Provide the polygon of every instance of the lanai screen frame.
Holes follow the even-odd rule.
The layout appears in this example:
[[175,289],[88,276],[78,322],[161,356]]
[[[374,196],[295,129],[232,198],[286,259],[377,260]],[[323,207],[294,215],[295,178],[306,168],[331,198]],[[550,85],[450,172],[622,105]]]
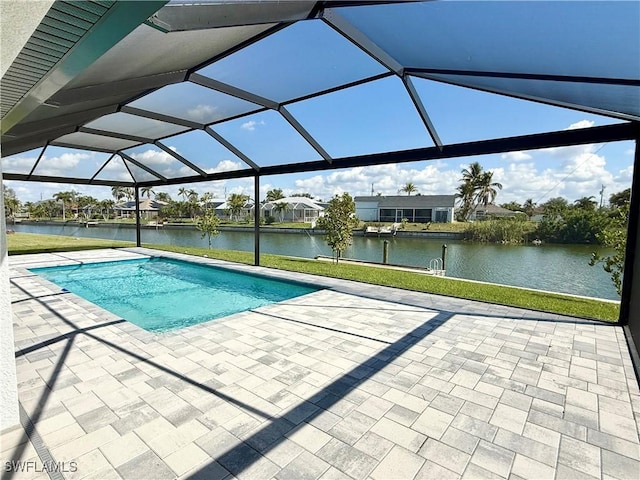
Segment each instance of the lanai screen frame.
[[[250,39],[188,70],[181,81],[189,81],[260,105],[260,111],[273,110],[278,111],[320,155],[323,160],[260,167],[210,128],[211,124],[202,124],[169,115],[140,110],[127,104],[161,87],[155,86],[118,104],[116,112],[128,113],[187,127],[187,131],[202,130],[219,141],[248,165],[246,169],[208,174],[183,157],[167,148],[162,142],[163,138],[150,138],[99,131],[80,125],[54,132],[56,138],[67,133],[79,132],[92,133],[133,141],[139,145],[153,144],[196,172],[194,176],[141,181],[125,182],[92,178],[56,177],[33,175],[40,159],[38,159],[29,174],[4,173],[3,179],[11,180],[105,186],[129,186],[135,188],[136,210],[136,245],[141,246],[139,199],[139,188],[246,178],[254,178],[254,198],[259,199],[260,180],[264,176],[334,170],[346,168],[446,159],[596,143],[631,140],[635,142],[634,167],[627,246],[619,322],[627,330],[630,322],[634,267],[640,260],[635,254],[640,224],[640,123],[631,116],[617,115],[616,117],[630,122],[575,130],[567,130],[454,144],[443,144],[416,92],[410,76],[449,75],[484,76],[553,82],[592,83],[632,86],[640,86],[640,81],[625,78],[607,79],[582,76],[549,75],[444,69],[404,68],[336,14],[323,2],[317,2],[308,18],[314,18],[327,7],[327,14],[320,15],[323,21],[386,68],[384,73],[279,103],[229,85],[214,81],[196,72],[203,67],[291,25],[296,22],[281,22]],[[338,158],[332,158],[313,137],[287,110],[286,105],[336,91],[393,76],[401,80],[435,146],[431,147]],[[260,265],[260,210],[254,207],[254,265]],[[51,142],[44,145],[63,146],[124,156],[123,150],[113,150]],[[597,109],[568,105],[565,107],[592,113],[607,114]],[[162,176],[127,156],[127,160],[157,177]],[[544,104],[559,105],[559,102],[530,99]],[[20,147],[9,147],[9,155],[16,152],[10,151]],[[483,92],[490,90],[466,86]],[[640,345],[639,333],[635,344]],[[20,150],[28,150],[33,144]]]

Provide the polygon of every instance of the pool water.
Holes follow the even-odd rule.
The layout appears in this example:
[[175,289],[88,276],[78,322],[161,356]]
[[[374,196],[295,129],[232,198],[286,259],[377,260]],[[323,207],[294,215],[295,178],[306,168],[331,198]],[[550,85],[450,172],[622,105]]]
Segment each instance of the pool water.
[[225,269],[165,258],[153,257],[146,259],[87,264],[57,267],[35,268],[30,270],[63,288],[149,331],[159,332],[177,329],[260,307],[316,291],[319,289],[305,284],[272,279],[250,274],[240,273]]

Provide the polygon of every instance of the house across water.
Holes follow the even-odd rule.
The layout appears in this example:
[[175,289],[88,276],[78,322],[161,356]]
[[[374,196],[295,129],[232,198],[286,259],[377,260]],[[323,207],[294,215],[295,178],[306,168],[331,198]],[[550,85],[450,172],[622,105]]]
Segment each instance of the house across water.
[[355,197],[356,209],[356,216],[363,221],[394,222],[400,222],[406,218],[408,222],[417,223],[427,223],[431,222],[446,223],[454,221],[454,213],[455,195],[417,195],[413,196],[369,196]]

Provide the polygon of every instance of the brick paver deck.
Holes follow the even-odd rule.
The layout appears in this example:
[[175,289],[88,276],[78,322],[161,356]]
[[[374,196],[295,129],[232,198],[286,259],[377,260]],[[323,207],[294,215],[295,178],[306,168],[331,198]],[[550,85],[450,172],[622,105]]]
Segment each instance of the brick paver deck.
[[[529,478],[534,479],[597,478],[638,479],[640,470],[639,430],[640,394],[621,327],[501,306],[201,259],[205,263],[227,265],[239,270],[267,272],[276,277],[310,281],[326,289],[294,299],[170,333],[153,335],[26,271],[30,267],[139,257],[148,254],[182,256],[142,249],[123,249],[10,257],[19,396],[24,424],[36,429],[18,427],[2,432],[2,467],[7,478],[49,478],[42,461],[65,462],[55,478],[138,479],[190,478],[367,479]],[[5,461],[29,461],[21,473],[9,474]]]

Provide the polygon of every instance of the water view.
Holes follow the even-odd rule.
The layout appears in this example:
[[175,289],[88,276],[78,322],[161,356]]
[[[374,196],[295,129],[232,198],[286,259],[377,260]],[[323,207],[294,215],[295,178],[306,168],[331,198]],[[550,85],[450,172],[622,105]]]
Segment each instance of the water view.
[[[587,245],[558,245],[546,244],[541,246],[521,245],[481,244],[460,241],[389,237],[389,263],[427,267],[431,259],[440,257],[443,243],[448,244],[446,276],[608,299],[619,300],[609,275],[599,266],[591,267],[588,262],[594,247]],[[318,255],[332,255],[322,235],[270,233],[266,232],[261,235],[261,253],[267,253],[312,258]],[[135,228],[83,227],[76,225],[31,225],[19,224],[9,227],[19,232],[36,233],[135,241]],[[207,247],[207,240],[201,238],[200,233],[192,229],[146,229],[142,230],[142,243],[148,243]],[[354,243],[343,256],[360,260],[382,262],[383,237],[354,237]],[[233,232],[223,231],[213,240],[213,248],[253,251],[254,239],[252,232]]]

